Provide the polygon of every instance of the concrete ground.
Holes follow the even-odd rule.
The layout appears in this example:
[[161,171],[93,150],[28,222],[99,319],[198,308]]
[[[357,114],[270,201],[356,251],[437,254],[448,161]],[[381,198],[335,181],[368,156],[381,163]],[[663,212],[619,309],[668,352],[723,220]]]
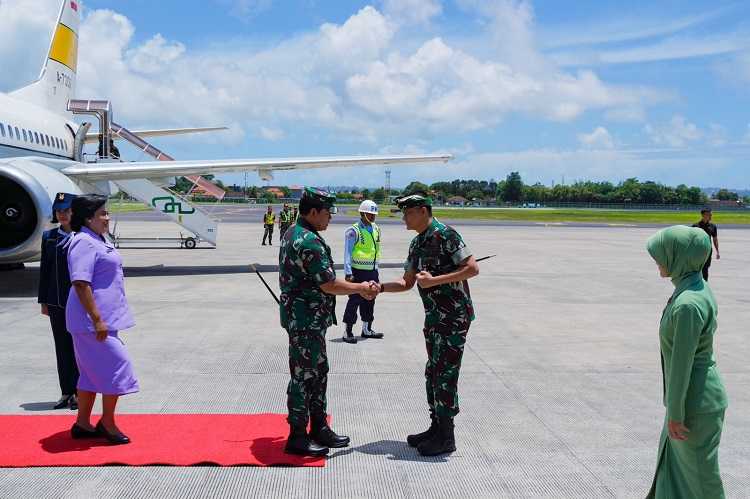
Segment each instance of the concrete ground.
[[[330,361],[329,404],[336,430],[352,436],[352,448],[334,451],[323,469],[280,468],[144,467],[0,469],[0,497],[343,497],[452,497],[644,498],[652,479],[663,415],[657,334],[659,315],[673,287],[659,276],[643,245],[654,228],[494,227],[456,225],[476,255],[499,254],[481,265],[481,275],[471,282],[478,317],[469,334],[460,383],[461,413],[455,421],[459,451],[448,457],[423,458],[405,444],[405,435],[425,428],[427,417],[422,374],[425,357],[421,328],[423,314],[417,292],[379,297],[376,307],[376,325],[387,337],[351,345],[340,342],[341,328],[333,327],[328,332]],[[219,249],[121,249],[127,268],[127,293],[139,325],[123,335],[140,379],[142,392],[121,399],[122,413],[239,413],[284,412],[287,377],[286,334],[279,326],[276,306],[256,275],[244,272],[248,263],[261,263],[271,284],[277,289],[277,247],[260,247],[261,228],[258,222],[225,224],[220,228]],[[750,497],[750,396],[747,281],[750,264],[750,230],[721,231],[722,260],[712,266],[711,282],[720,307],[717,358],[731,398],[721,451],[721,469],[729,498]],[[0,414],[41,414],[58,395],[52,339],[47,320],[39,315],[35,297],[36,267],[0,274]],[[384,225],[384,279],[396,278],[412,234],[395,224]],[[123,236],[175,236],[179,229],[170,223],[122,219],[118,227]],[[335,261],[342,262],[343,225],[337,224],[324,234],[333,248]],[[346,298],[339,298],[338,317],[342,315]]]

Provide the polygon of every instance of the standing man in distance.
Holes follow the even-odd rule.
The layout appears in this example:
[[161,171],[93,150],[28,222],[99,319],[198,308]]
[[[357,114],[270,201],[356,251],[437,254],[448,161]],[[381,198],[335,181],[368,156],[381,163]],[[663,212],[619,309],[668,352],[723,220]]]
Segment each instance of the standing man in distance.
[[[355,283],[370,282],[379,282],[378,264],[380,255],[381,231],[375,222],[378,212],[378,207],[376,203],[370,200],[365,200],[359,205],[360,220],[345,232],[344,264],[345,276],[346,281]],[[374,320],[374,306],[375,300],[367,300],[357,293],[349,296],[343,319],[346,329],[343,338],[344,342],[355,344],[358,340],[353,334],[353,327],[357,320],[357,312],[358,308],[363,322],[361,338],[383,338],[383,334],[372,331],[372,324]]]
[[274,228],[275,222],[275,217],[272,206],[269,205],[263,219],[264,229],[264,233],[262,243],[262,245],[266,245],[266,239],[268,239],[268,244],[272,246],[272,236]]
[[[378,291],[376,283],[351,283],[336,277],[330,248],[319,233],[328,227],[332,214],[336,212],[335,196],[318,189],[306,188],[299,204],[300,217],[296,225],[288,231],[282,240],[279,256],[280,314],[281,326],[288,331],[290,379],[287,390],[288,421],[290,425],[290,433],[285,449],[287,453],[309,456],[322,456],[327,454],[330,447],[337,448],[349,446],[349,437],[337,435],[327,423],[327,401],[326,397],[328,365],[325,336],[327,328],[336,323],[335,313],[336,295],[359,293],[371,300]],[[308,420],[312,429],[307,432]]]
[[[709,235],[716,250],[717,255],[716,259],[719,260],[720,256],[718,238],[718,230],[715,224],[711,223],[712,217],[712,210],[707,207],[701,210],[701,221],[693,225],[693,227],[701,228]],[[709,277],[708,272],[711,264],[713,249],[709,254],[708,258],[703,267],[702,272],[704,280],[708,281]]]
[[285,234],[291,225],[292,222],[291,217],[291,211],[287,203],[284,203],[279,215],[279,221],[280,241],[282,240]]
[[397,199],[397,204],[402,212],[407,229],[416,231],[418,235],[412,240],[402,280],[380,284],[380,292],[402,292],[412,289],[417,284],[425,312],[424,332],[427,354],[427,361],[425,370],[427,399],[432,424],[425,432],[407,436],[409,446],[416,447],[421,455],[432,456],[455,451],[454,418],[459,412],[457,388],[462,357],[468,331],[475,316],[467,280],[479,274],[478,264],[458,232],[433,218],[431,199],[422,194],[414,194]]

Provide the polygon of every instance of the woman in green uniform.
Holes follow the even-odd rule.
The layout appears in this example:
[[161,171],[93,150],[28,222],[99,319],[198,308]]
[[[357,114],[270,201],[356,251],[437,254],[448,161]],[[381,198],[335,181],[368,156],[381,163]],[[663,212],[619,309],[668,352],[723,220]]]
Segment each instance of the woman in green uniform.
[[718,451],[727,401],[726,393],[716,366],[713,350],[713,340],[717,325],[717,307],[713,293],[700,272],[711,250],[710,237],[701,229],[679,226],[674,226],[660,231],[648,240],[647,250],[659,267],[661,276],[670,278],[676,288],[663,312],[659,330],[666,416],[660,442],[657,470],[648,498],[661,499],[721,499],[725,497],[719,470]]

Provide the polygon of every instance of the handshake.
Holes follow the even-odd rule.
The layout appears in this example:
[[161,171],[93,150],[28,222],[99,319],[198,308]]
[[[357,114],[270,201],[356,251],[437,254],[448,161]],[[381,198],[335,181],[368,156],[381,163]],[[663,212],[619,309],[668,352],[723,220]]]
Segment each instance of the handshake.
[[358,293],[364,298],[371,301],[371,300],[375,299],[377,295],[381,292],[381,285],[374,281],[364,282],[356,284],[359,288]]

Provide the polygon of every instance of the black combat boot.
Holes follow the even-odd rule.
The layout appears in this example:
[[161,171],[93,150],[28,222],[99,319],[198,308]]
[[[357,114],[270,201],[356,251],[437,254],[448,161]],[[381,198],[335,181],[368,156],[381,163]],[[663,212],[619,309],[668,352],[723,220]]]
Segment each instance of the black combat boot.
[[438,428],[433,437],[417,446],[419,453],[424,456],[434,456],[446,453],[450,453],[456,451],[454,432],[454,427],[453,418],[447,417],[438,417]]
[[342,338],[344,342],[352,344],[356,344],[357,343],[357,339],[353,334],[353,324],[346,323],[346,327],[345,334]]
[[296,425],[290,425],[290,434],[285,449],[285,453],[306,456],[318,457],[327,455],[329,451],[327,447],[319,445],[315,442],[307,435],[306,426]]
[[372,324],[372,320],[371,322],[363,322],[363,325],[361,335],[362,338],[382,339],[385,334],[376,332],[371,328]]
[[330,427],[327,422],[325,415],[322,416],[313,416],[311,419],[311,427],[310,436],[313,441],[322,446],[333,448],[341,448],[349,446],[350,441],[350,437],[336,434]]
[[420,433],[408,435],[407,438],[407,443],[412,447],[417,447],[419,444],[428,440],[434,435],[438,428],[437,419],[433,411],[430,411],[430,417],[431,423],[429,428],[425,431]]

